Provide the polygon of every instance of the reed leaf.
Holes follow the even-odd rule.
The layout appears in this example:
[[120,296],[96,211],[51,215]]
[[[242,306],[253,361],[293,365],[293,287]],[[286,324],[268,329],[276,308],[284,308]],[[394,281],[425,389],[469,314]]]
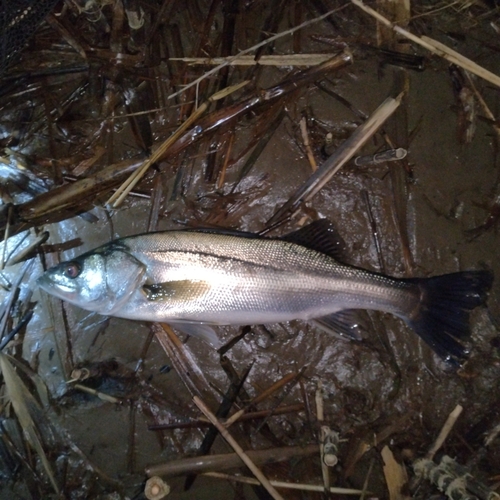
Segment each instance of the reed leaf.
[[27,440],[30,445],[38,454],[45,470],[55,491],[59,493],[58,487],[53,474],[52,469],[45,453],[32,417],[32,409],[39,408],[38,404],[14,369],[7,355],[0,353],[0,371],[2,372],[6,388],[6,394],[12,405]]

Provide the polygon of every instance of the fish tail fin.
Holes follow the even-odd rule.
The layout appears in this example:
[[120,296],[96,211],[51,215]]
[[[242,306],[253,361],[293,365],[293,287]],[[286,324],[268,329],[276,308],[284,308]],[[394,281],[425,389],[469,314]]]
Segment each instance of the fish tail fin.
[[468,271],[421,279],[409,279],[405,281],[418,285],[420,292],[420,304],[413,314],[405,319],[408,325],[441,357],[445,360],[458,365],[467,357],[468,351],[460,340],[466,339],[470,334],[469,316],[472,310],[486,302],[488,292],[492,285],[494,274],[490,271],[485,270],[481,271]]

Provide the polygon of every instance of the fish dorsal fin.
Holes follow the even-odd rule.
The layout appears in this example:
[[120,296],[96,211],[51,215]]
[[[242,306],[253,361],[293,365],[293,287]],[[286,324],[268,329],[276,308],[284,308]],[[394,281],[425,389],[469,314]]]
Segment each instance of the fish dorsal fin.
[[344,241],[333,224],[327,219],[321,219],[299,229],[280,238],[281,240],[297,244],[328,255],[340,262],[346,262],[346,246]]
[[257,234],[250,232],[230,229],[220,228],[187,228],[182,231],[188,232],[201,233],[221,235],[232,236],[247,238],[258,238]]

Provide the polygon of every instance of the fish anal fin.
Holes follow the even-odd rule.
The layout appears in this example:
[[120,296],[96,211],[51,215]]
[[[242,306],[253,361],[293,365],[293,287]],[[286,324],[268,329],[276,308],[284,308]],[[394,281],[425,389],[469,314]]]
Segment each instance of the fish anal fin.
[[357,309],[346,309],[326,316],[314,319],[313,321],[317,326],[330,333],[332,332],[346,336],[357,341],[361,340],[365,337],[364,332],[366,332],[368,319],[366,311]]
[[189,301],[200,298],[210,290],[210,284],[205,281],[199,280],[177,280],[160,283],[148,284],[143,285],[142,290],[148,300],[157,302],[164,301],[169,301],[173,300],[178,301]]
[[180,323],[173,322],[169,322],[170,325],[183,333],[200,339],[207,343],[215,349],[219,349],[223,345],[213,328],[209,325],[198,323],[178,322]]
[[280,238],[281,240],[293,243],[312,249],[330,256],[341,262],[347,262],[346,249],[345,242],[336,229],[332,222],[327,219],[321,219],[299,229]]

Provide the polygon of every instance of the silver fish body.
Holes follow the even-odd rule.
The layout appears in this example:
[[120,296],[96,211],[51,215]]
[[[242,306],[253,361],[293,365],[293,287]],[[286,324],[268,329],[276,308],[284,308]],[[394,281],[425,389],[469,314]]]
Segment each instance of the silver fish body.
[[[345,320],[337,315],[344,310],[371,309],[389,312],[402,318],[412,326],[421,309],[424,280],[399,280],[343,264],[329,254],[295,242],[293,237],[286,239],[274,239],[223,232],[173,230],[122,238],[48,270],[37,283],[48,292],[85,309],[115,316],[139,320],[197,324],[234,325],[273,323],[297,319],[315,319],[341,325]],[[479,272],[473,272],[475,282],[465,284],[474,288],[474,307],[483,301],[489,278]],[[315,227],[324,238],[329,236],[327,223],[318,220]],[[321,244],[320,249],[334,248],[335,241],[330,246]]]

